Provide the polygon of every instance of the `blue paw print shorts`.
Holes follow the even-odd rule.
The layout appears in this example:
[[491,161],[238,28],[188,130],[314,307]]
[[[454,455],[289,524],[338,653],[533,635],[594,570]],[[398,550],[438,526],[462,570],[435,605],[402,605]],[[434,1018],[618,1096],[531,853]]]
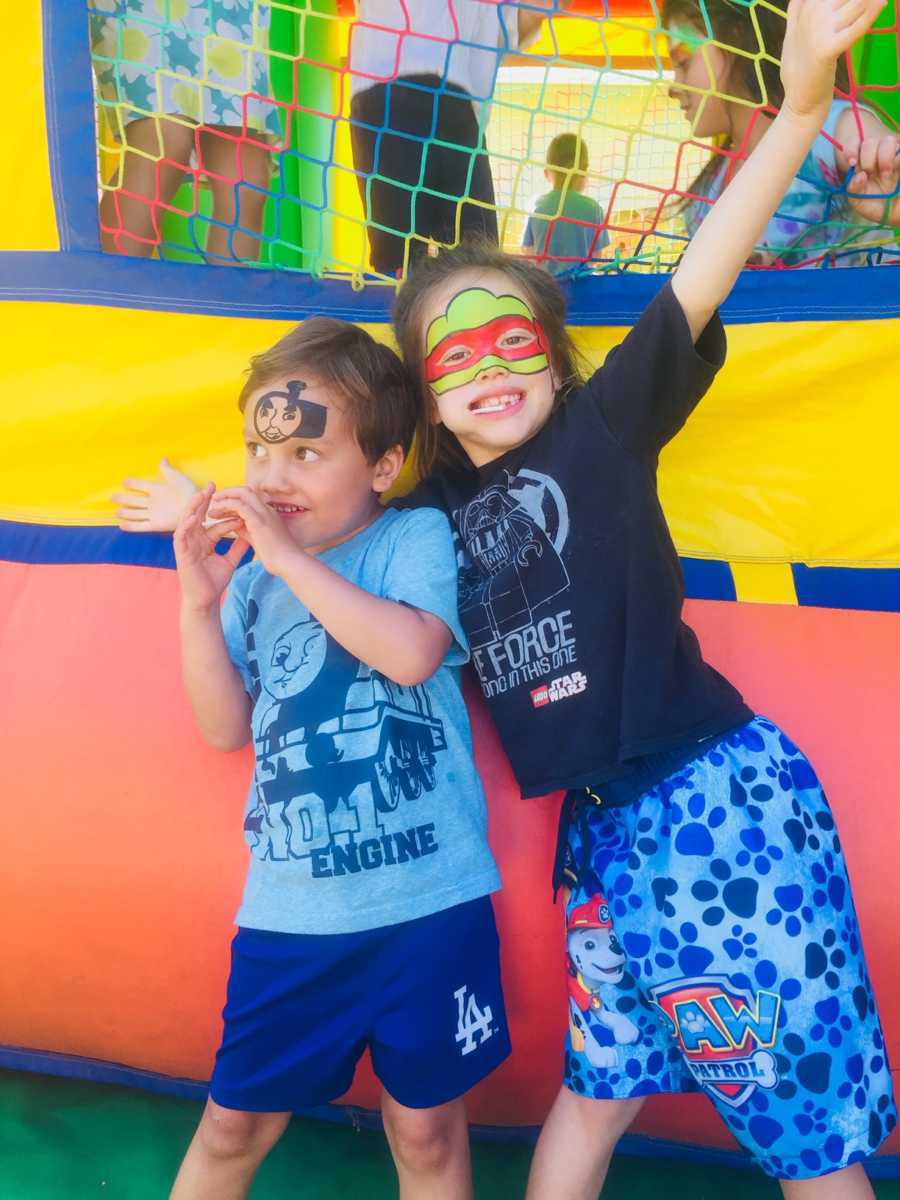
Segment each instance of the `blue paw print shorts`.
[[586,822],[573,822],[568,834],[570,859],[587,864],[566,905],[569,1012],[565,1084],[586,1097],[622,1099],[664,1092],[705,1091],[737,1139],[768,1174],[782,1179],[813,1179],[871,1155],[897,1122],[885,1045],[867,969],[841,845],[824,795],[809,761],[773,723],[760,717],[710,745],[698,758],[624,808],[591,808]]

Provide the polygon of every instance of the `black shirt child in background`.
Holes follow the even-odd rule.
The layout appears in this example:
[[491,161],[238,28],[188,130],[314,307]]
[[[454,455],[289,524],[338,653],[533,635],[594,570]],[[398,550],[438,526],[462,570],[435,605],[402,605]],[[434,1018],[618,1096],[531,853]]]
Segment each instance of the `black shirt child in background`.
[[612,351],[590,380],[559,403],[547,424],[526,443],[479,469],[428,480],[405,503],[438,504],[450,514],[460,540],[460,618],[470,642],[475,668],[523,796],[607,784],[610,790],[642,792],[693,756],[696,743],[748,721],[753,716],[734,687],[703,660],[695,634],[682,620],[683,576],[657,494],[657,457],[704,395],[725,358],[725,334],[717,315],[694,345],[681,307],[667,283],[622,343]]

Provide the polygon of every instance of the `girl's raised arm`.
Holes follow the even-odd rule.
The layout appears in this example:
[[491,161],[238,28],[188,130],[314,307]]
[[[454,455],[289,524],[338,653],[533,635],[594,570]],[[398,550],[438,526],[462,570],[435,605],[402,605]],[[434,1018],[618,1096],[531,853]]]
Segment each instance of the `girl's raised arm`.
[[769,130],[716,203],[693,238],[671,281],[695,341],[729,292],[762,233],[791,184],[827,116],[833,98],[836,62],[870,27],[884,6],[884,0],[789,0],[781,70],[785,101]]

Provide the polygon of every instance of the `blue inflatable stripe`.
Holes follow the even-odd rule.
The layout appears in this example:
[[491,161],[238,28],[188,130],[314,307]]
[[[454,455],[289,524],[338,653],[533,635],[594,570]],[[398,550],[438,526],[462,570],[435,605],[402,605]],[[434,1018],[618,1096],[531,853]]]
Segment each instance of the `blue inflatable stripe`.
[[127,534],[109,526],[60,526],[0,521],[0,560],[39,565],[111,564],[154,567],[174,569],[175,563],[171,536],[162,534]]
[[[0,521],[0,561],[45,565],[91,565],[104,564],[175,569],[171,536],[163,534],[127,534],[108,526],[62,526]],[[895,612],[900,611],[900,569],[832,568],[813,568],[796,563],[792,567],[799,605],[807,606]],[[736,601],[736,591],[730,567],[725,561],[681,557],[687,599]]]
[[[317,279],[301,272],[264,269],[240,270],[230,267],[143,260],[102,253],[65,253],[0,251],[0,300],[77,304],[225,316],[300,321],[314,315],[327,315],[362,323],[388,323],[394,298],[394,287],[372,284],[356,291],[346,279]],[[900,318],[899,267],[852,267],[823,271],[744,271],[721,309],[725,324],[807,321],[887,320]],[[578,326],[632,326],[668,277],[664,275],[624,275],[582,277],[564,285],[569,323]],[[68,224],[71,237],[86,241],[88,220]]]
[[884,569],[813,567],[795,563],[792,570],[799,604],[849,609],[900,612],[900,569]]
[[693,599],[718,600],[736,600],[736,589],[729,565],[724,561],[695,559],[682,557],[681,564],[685,582],[686,597]]

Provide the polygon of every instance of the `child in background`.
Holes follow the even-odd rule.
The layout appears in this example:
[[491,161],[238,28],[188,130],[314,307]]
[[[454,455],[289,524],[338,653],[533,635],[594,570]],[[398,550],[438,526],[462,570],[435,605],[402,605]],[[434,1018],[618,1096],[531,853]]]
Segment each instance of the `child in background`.
[[772,721],[754,714],[731,683],[703,660],[696,637],[682,620],[683,578],[657,494],[657,459],[710,386],[727,349],[717,310],[806,156],[831,108],[837,58],[866,32],[883,6],[881,0],[790,0],[781,66],[785,102],[755,150],[709,212],[672,275],[628,335],[585,384],[565,323],[565,300],[547,273],[489,247],[466,246],[422,263],[399,292],[395,313],[397,343],[421,387],[420,444],[429,478],[413,503],[440,504],[451,515],[461,543],[460,616],[486,698],[524,797],[565,788],[556,883],[567,884],[565,969],[569,1003],[564,1082],[541,1133],[529,1182],[528,1200],[596,1200],[618,1139],[651,1093],[703,1090],[739,1142],[791,1200],[872,1200],[863,1164],[897,1124],[889,1067],[840,842],[821,784],[804,754]]
[[609,245],[609,234],[603,226],[604,213],[597,201],[583,194],[587,182],[588,152],[584,140],[571,132],[555,136],[548,149],[545,176],[553,189],[537,200],[533,214],[529,217],[523,237],[523,249],[526,255],[538,258],[542,265],[558,278],[576,273],[585,262],[599,257],[602,250]]
[[269,95],[267,42],[270,19],[269,5],[249,0],[88,0],[92,52],[99,96],[114,134],[122,145],[120,170],[110,186],[104,186],[100,206],[101,244],[106,252],[148,258],[160,247],[162,215],[195,161],[196,176],[205,175],[212,197],[212,221],[209,225],[205,252],[209,262],[230,265],[257,261],[271,162],[270,140],[281,135],[277,108],[261,99]]
[[[735,5],[729,0],[666,0],[661,6],[675,77],[669,93],[678,101],[696,139],[725,139],[687,189],[689,197],[680,205],[688,236],[693,235],[726,185],[737,174],[770,125],[774,115],[764,107],[781,105],[784,91],[778,72],[785,26],[777,7]],[[755,264],[813,267],[827,261],[839,266],[862,265],[878,255],[882,246],[888,261],[895,261],[896,249],[892,227],[900,226],[900,139],[866,106],[835,97],[819,134],[764,231],[752,259]],[[837,79],[842,92],[849,92],[846,66],[840,62]],[[762,42],[767,54],[758,54]]]
[[[458,621],[455,550],[447,518],[435,510],[384,510],[378,498],[396,480],[413,432],[416,408],[410,381],[396,355],[351,324],[320,317],[306,322],[254,360],[240,398],[248,485],[215,492],[212,483],[190,499],[173,538],[181,593],[182,663],[186,689],[205,740],[223,752],[253,744],[255,768],[243,823],[252,858],[234,938],[223,1033],[204,1114],[173,1187],[172,1200],[240,1200],[294,1111],[334,1101],[350,1087],[357,1062],[367,1047],[384,1088],[381,1112],[400,1180],[400,1197],[466,1200],[472,1196],[464,1093],[508,1056],[509,1048],[491,894],[500,883],[486,837],[486,811],[457,674],[468,655]],[[215,553],[223,534],[237,538],[227,555]],[[237,567],[249,543],[256,558]],[[208,513],[218,522],[213,533],[203,524]]]

